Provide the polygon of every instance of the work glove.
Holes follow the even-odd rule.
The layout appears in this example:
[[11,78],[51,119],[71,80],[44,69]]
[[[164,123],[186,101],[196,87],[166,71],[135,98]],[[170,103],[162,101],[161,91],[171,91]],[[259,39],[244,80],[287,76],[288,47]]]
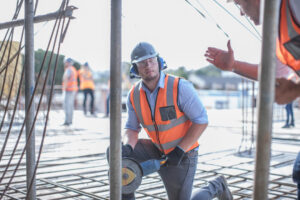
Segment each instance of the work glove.
[[167,156],[167,165],[176,166],[178,166],[182,160],[185,154],[184,150],[178,146],[176,146],[175,149],[165,156]]
[[129,144],[123,145],[122,143],[122,158],[125,157],[130,157],[131,153],[132,155],[133,150],[132,146]]
[[[121,149],[122,147],[122,158],[125,157],[130,157],[130,156],[133,151],[133,147],[132,149],[131,145],[128,144],[124,145],[122,143]],[[108,162],[109,160],[109,146],[106,151],[106,156]]]

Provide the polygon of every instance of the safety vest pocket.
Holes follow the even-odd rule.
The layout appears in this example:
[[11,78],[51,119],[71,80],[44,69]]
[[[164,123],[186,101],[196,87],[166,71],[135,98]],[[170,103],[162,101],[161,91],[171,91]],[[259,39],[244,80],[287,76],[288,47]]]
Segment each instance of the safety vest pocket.
[[162,121],[168,121],[174,119],[178,118],[177,117],[175,107],[174,105],[172,106],[161,107],[159,108]]

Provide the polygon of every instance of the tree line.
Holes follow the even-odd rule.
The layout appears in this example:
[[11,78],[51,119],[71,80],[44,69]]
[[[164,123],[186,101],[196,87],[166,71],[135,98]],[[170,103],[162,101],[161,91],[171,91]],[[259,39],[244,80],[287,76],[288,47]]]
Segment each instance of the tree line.
[[[221,70],[217,68],[210,64],[202,68],[195,70],[189,70],[184,66],[180,66],[179,68],[175,69],[166,69],[165,71],[170,74],[171,74],[188,79],[189,75],[194,74],[198,76],[220,77],[221,75]],[[44,64],[44,66],[42,72],[42,76],[44,76],[45,77],[48,67],[50,60],[51,59],[49,77],[52,77],[54,70],[57,55],[58,59],[55,79],[54,84],[57,85],[61,85],[62,81],[62,77],[64,72],[64,64],[65,56],[60,54],[61,55],[54,54],[52,55],[52,59],[51,56],[51,52],[48,52],[45,59]],[[41,69],[44,57],[46,51],[42,50],[43,49],[38,49],[35,53],[35,69],[36,75],[38,74]],[[129,76],[130,63],[128,62],[123,62],[122,65],[122,70],[124,74]],[[74,60],[74,67],[78,70],[82,64]],[[48,81],[50,85],[50,80],[48,80]]]

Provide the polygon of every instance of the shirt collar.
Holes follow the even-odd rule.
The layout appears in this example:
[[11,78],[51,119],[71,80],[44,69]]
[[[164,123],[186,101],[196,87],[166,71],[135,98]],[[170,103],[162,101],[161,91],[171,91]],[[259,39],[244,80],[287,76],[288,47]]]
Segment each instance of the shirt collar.
[[[166,76],[164,72],[161,71],[160,74],[160,78],[156,87],[154,90],[154,91],[158,89],[159,88],[164,88],[165,80],[165,76]],[[142,88],[143,90],[148,91],[149,91],[148,89],[142,81],[141,81],[142,83],[140,89]]]

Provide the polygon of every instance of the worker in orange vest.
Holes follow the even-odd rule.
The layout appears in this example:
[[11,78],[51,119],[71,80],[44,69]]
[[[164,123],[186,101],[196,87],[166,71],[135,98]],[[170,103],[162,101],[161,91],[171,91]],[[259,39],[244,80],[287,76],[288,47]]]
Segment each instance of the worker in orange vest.
[[78,73],[80,82],[80,90],[82,90],[84,94],[83,106],[83,110],[85,115],[87,114],[86,103],[88,94],[89,96],[90,94],[90,111],[91,115],[94,115],[94,93],[95,85],[94,83],[92,71],[90,69],[88,62],[85,62],[84,65],[81,66],[81,68]]
[[[127,102],[127,110],[128,114],[122,148],[122,157],[129,157],[136,160],[137,162],[141,162],[152,159],[156,159],[167,158],[167,163],[160,167],[159,174],[166,189],[169,200],[189,200],[191,197],[198,156],[198,151],[199,147],[198,140],[207,127],[208,121],[206,110],[202,104],[192,84],[184,79],[166,74],[162,71],[167,67],[164,61],[158,54],[152,45],[145,42],[140,42],[133,50],[131,54],[131,77],[138,77],[142,80],[137,82],[129,92]],[[232,196],[228,188],[224,177],[220,176],[210,182],[208,186],[198,191],[199,199],[211,199],[218,197],[224,200],[232,200]],[[143,127],[150,139],[139,139],[139,133]],[[134,193],[122,194],[122,199],[131,200],[135,199]]]
[[[276,88],[276,94],[275,99],[278,104],[285,104],[291,102],[300,96],[300,83],[288,78],[296,74],[296,75],[300,76],[300,0],[281,0],[280,3],[278,33],[276,44]],[[242,62],[234,59],[234,53],[228,40],[227,46],[229,50],[225,51],[217,48],[209,47],[205,54],[208,62],[223,70],[232,71],[243,76],[254,79],[257,79],[258,69],[258,64],[251,64],[246,62]],[[240,6],[241,15],[247,14],[256,25],[260,24],[260,0],[235,0],[233,1]],[[298,184],[298,199],[300,199],[300,152],[299,152],[294,165],[293,172],[293,180]]]
[[72,125],[73,117],[73,112],[74,108],[75,96],[78,90],[77,71],[75,67],[73,65],[73,59],[69,58],[65,60],[64,67],[64,71],[62,83],[62,87],[64,95],[64,105],[65,117],[65,121],[63,125],[68,126]]

